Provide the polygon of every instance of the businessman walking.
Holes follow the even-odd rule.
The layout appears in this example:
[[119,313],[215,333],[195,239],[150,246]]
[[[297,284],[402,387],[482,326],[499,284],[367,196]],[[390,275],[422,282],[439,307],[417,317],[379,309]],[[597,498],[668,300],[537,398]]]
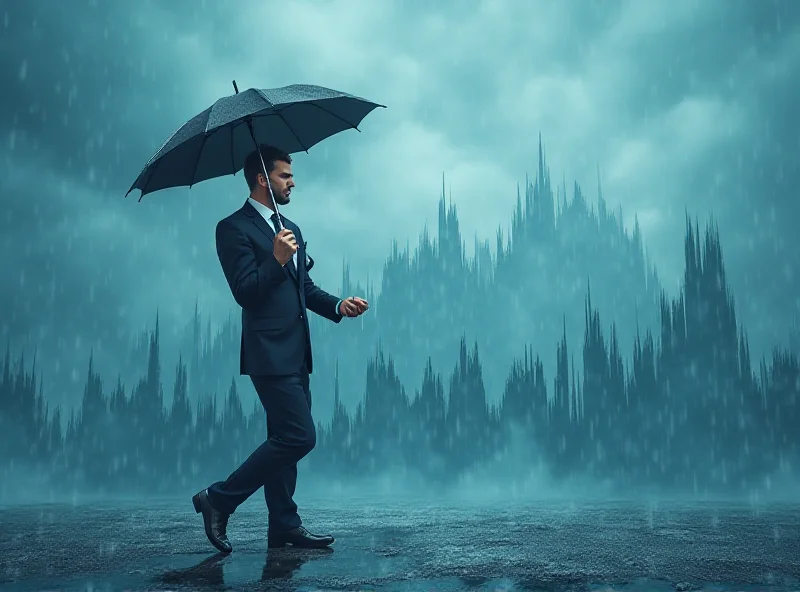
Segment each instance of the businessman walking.
[[[326,547],[334,542],[334,536],[311,534],[303,525],[293,498],[297,477],[297,463],[314,448],[316,440],[315,426],[311,414],[310,375],[313,369],[311,342],[307,314],[309,310],[338,324],[343,317],[356,317],[368,310],[368,302],[356,296],[340,300],[315,285],[308,274],[305,244],[298,226],[281,215],[283,230],[279,230],[267,183],[271,184],[274,201],[280,206],[288,205],[294,182],[290,156],[274,147],[263,145],[246,158],[243,173],[251,193],[241,208],[216,225],[216,245],[221,266],[234,298],[242,309],[242,330],[239,373],[249,375],[267,415],[267,439],[224,481],[215,482],[192,498],[196,512],[202,514],[206,533],[211,543],[223,553],[233,551],[226,532],[229,517],[241,503],[263,486],[268,512],[268,548],[281,547],[287,544],[303,547]],[[261,164],[261,157],[266,168],[266,176]]]

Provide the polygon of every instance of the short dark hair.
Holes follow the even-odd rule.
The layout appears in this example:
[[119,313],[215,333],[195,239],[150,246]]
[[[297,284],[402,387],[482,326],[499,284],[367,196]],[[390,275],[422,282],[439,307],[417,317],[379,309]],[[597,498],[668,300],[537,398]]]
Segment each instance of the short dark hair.
[[252,191],[257,184],[257,180],[258,174],[262,172],[261,157],[263,159],[267,174],[274,170],[276,161],[283,161],[290,165],[292,161],[290,155],[277,147],[265,144],[260,144],[261,159],[256,149],[248,155],[245,160],[243,169],[248,188]]

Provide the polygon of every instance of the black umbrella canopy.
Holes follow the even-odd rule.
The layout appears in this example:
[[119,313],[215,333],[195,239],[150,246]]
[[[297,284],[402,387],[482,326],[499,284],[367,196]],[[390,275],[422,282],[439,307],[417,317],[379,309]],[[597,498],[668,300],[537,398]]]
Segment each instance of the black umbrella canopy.
[[270,144],[290,153],[306,151],[326,138],[348,129],[356,129],[367,115],[376,108],[385,106],[339,91],[312,85],[291,85],[285,87],[270,89],[250,89],[222,98],[180,127],[148,162],[126,195],[137,189],[141,190],[140,200],[144,195],[161,189],[192,185],[208,179],[234,174],[243,168],[245,158],[261,144]]

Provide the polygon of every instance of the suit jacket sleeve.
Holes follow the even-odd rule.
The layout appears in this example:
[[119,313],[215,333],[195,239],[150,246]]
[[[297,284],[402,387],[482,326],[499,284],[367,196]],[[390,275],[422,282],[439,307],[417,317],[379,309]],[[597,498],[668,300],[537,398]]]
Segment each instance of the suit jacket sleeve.
[[259,265],[256,259],[253,247],[245,233],[229,220],[222,220],[216,226],[216,247],[221,266],[234,298],[243,309],[256,308],[262,303],[271,290],[288,279],[287,272],[274,257],[269,256]]
[[340,299],[328,293],[319,287],[315,285],[310,277],[306,272],[305,277],[304,286],[306,302],[306,307],[313,312],[338,324],[343,318],[341,314],[338,314],[338,304]]

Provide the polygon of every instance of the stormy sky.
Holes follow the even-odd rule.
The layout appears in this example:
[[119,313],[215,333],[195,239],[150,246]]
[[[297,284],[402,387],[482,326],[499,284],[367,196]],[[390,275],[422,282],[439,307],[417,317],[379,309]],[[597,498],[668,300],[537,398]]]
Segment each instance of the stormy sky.
[[247,192],[242,175],[148,195],[123,197],[146,161],[178,126],[238,86],[266,88],[295,83],[317,84],[360,95],[389,107],[369,114],[359,132],[345,132],[294,158],[297,187],[284,213],[300,225],[316,262],[314,280],[336,294],[345,260],[358,280],[378,283],[392,240],[413,246],[425,224],[434,230],[443,177],[457,207],[469,254],[475,237],[494,241],[498,226],[507,234],[519,184],[535,172],[537,139],[541,132],[554,180],[577,181],[595,201],[598,166],[606,200],[615,209],[620,205],[628,228],[638,214],[647,251],[670,295],[676,294],[682,272],[685,211],[705,225],[711,215],[718,224],[739,314],[757,350],[784,342],[800,306],[800,235],[795,231],[799,209],[800,4],[791,0],[547,1],[259,1],[218,2],[191,0],[124,2],[0,0],[0,168],[1,336],[16,348],[36,346],[52,375],[81,382],[89,349],[104,351],[110,369],[115,355],[102,347],[122,332],[152,324],[157,308],[167,332],[185,321],[196,303],[220,320],[235,308],[214,252],[214,224],[244,203]]

